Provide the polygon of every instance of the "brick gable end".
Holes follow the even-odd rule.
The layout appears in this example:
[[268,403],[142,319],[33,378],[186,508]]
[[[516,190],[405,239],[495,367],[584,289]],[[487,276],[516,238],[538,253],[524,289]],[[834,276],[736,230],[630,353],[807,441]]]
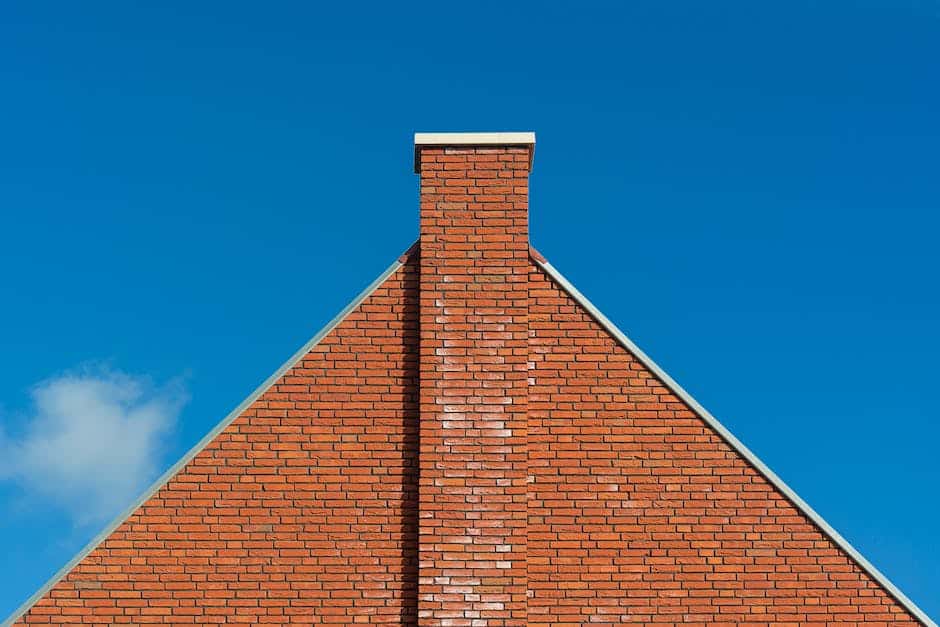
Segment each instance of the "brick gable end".
[[[295,366],[29,610],[18,624],[417,624],[418,592],[418,270],[416,254]],[[534,264],[529,273],[529,344],[527,536],[528,625],[651,623],[805,623],[918,624],[881,587]]]
[[532,133],[416,134],[415,168],[420,174],[420,240],[322,333],[206,438],[204,447],[186,456],[132,513],[29,606],[15,624],[438,625],[453,627],[607,624],[913,624],[924,615],[532,249],[528,241],[528,191],[534,144]]

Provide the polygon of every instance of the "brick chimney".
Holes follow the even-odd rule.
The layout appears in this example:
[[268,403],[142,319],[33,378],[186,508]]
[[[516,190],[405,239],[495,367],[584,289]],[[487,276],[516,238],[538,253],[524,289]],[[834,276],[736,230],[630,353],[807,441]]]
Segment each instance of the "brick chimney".
[[420,294],[419,625],[522,625],[526,624],[526,552],[528,270],[528,178],[534,150],[534,133],[419,133],[415,135],[415,170],[420,176]]

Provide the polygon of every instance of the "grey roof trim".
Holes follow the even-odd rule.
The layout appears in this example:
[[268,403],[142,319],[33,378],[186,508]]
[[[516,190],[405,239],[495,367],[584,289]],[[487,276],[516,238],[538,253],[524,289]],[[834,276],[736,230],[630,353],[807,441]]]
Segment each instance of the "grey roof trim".
[[141,506],[178,473],[200,452],[204,449],[227,427],[326,336],[383,283],[403,265],[406,254],[393,263],[367,287],[334,318],[306,343],[201,440],[147,489],[140,497],[109,524],[74,557],[57,572],[36,592],[4,621],[0,627],[8,627],[24,615],[31,607],[60,581],[81,561],[122,524]]
[[[672,391],[715,430],[818,526],[827,535],[920,621],[929,627],[938,627],[916,604],[907,597],[788,486],[768,467],[624,334],[557,270],[551,264],[533,256],[533,261],[565,290],[623,346],[645,365]],[[302,347],[198,443],[170,468],[135,501],[6,619],[0,627],[9,627],[26,613],[31,607],[60,581],[82,560],[161,488],[292,367],[298,362],[386,280],[403,265],[404,256],[392,264],[333,319]]]
[[876,581],[901,603],[914,617],[929,627],[938,627],[935,622],[873,565],[765,464],[620,330],[553,266],[533,255],[532,260],[553,279],[625,348],[650,370],[674,393],[683,401],[779,490]]

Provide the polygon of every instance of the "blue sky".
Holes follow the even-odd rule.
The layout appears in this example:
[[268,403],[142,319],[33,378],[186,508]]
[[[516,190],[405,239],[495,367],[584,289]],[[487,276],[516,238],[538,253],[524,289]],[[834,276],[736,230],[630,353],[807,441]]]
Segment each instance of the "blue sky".
[[411,167],[413,131],[534,130],[538,136],[531,195],[531,239],[552,263],[923,609],[940,618],[940,472],[935,461],[940,422],[935,393],[940,349],[937,233],[940,228],[940,80],[940,4],[914,2],[660,3],[609,4],[507,3],[317,6],[312,3],[95,3],[10,2],[0,8],[0,520],[0,618],[11,612],[152,480],[220,420],[416,239],[417,181]]

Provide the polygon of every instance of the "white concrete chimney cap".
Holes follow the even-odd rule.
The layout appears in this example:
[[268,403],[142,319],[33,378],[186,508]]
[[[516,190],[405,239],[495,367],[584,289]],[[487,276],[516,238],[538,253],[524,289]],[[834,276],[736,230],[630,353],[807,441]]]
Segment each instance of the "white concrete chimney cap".
[[414,139],[415,172],[418,173],[418,155],[421,146],[493,146],[497,145],[508,146],[531,146],[529,169],[531,169],[535,143],[535,132],[457,132],[425,133],[415,132]]

